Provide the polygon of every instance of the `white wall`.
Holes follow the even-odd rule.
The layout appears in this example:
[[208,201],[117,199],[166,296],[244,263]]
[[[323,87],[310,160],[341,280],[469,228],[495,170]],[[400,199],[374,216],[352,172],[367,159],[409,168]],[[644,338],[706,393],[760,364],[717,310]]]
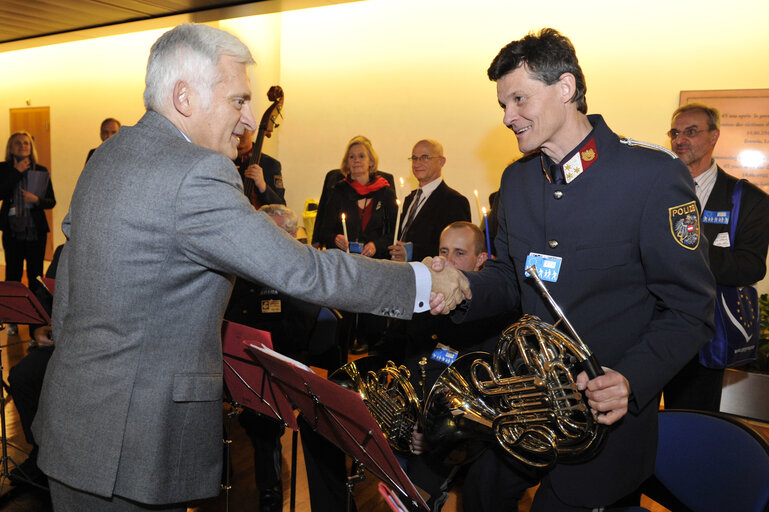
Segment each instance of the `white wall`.
[[[519,154],[513,135],[503,127],[493,85],[484,74],[489,63],[504,44],[542,26],[554,26],[572,39],[587,79],[589,112],[602,113],[615,132],[662,145],[681,90],[769,88],[769,30],[769,2],[755,0],[676,2],[650,0],[641,5],[595,0],[582,1],[578,10],[570,0],[557,0],[536,4],[499,0],[370,0],[220,21],[219,26],[235,33],[250,45],[258,62],[252,73],[255,115],[258,119],[267,105],[266,90],[276,82],[286,91],[284,119],[264,150],[282,160],[289,206],[300,211],[306,198],[318,197],[324,172],[338,166],[346,142],[357,133],[370,137],[380,156],[380,167],[398,176],[410,177],[410,166],[406,159],[415,140],[428,137],[442,141],[446,152],[445,180],[473,200],[473,189],[478,189],[484,206],[489,193],[496,189],[503,167]],[[148,24],[135,24],[137,32],[111,35],[61,44],[10,51],[0,45],[0,67],[10,79],[0,81],[0,110],[23,107],[28,97],[32,106],[50,106],[52,119],[52,168],[58,201],[53,222],[60,225],[88,149],[98,144],[98,123],[111,115],[130,125],[142,115],[143,72],[150,45],[163,30],[188,18],[177,17]],[[265,13],[280,2],[254,4]],[[0,140],[7,140],[8,125],[0,124]],[[56,228],[56,244],[63,240]]]

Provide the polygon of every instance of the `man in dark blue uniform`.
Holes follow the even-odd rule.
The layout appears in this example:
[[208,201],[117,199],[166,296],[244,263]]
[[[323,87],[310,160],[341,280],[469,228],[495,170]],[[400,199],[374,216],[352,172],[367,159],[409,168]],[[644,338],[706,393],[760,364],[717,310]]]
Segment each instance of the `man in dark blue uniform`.
[[[555,316],[524,270],[534,262],[541,276],[579,334],[603,366],[606,374],[589,380],[583,371],[576,380],[599,422],[610,426],[605,445],[593,459],[575,464],[557,464],[542,480],[531,511],[579,511],[637,502],[636,489],[653,471],[656,450],[658,397],[664,385],[713,334],[714,281],[707,264],[706,244],[701,240],[698,208],[691,178],[685,166],[671,155],[616,136],[599,115],[586,116],[585,81],[570,40],[551,28],[507,44],[494,59],[487,74],[495,81],[504,124],[514,132],[524,157],[508,167],[502,176],[498,208],[497,259],[488,261],[480,272],[468,272],[473,297],[454,314],[461,321],[472,320],[519,308],[552,324]],[[688,228],[677,232],[673,228],[680,223]]]
[[253,152],[253,140],[254,132],[246,130],[240,138],[240,142],[238,146],[238,155],[235,160],[235,164],[244,182],[244,188],[249,189],[245,186],[247,178],[253,180],[254,184],[252,195],[249,199],[256,208],[269,204],[286,204],[285,197],[285,190],[283,182],[281,165],[279,161],[263,153],[258,163],[251,163]]

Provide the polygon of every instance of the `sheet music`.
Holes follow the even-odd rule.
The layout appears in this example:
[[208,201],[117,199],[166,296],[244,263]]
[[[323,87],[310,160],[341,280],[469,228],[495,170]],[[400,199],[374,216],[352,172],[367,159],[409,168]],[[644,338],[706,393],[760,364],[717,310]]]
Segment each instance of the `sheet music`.
[[309,372],[314,373],[312,369],[308,366],[298,361],[264,346],[249,344],[251,348],[265,352],[281,360],[294,366]]

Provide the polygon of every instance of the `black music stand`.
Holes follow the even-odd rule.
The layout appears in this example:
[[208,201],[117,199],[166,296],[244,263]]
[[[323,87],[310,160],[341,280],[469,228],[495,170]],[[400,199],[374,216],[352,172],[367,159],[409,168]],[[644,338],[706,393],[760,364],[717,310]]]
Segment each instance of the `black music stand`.
[[[36,297],[26,286],[19,282],[9,281],[0,283],[0,330],[5,329],[5,323],[26,324],[50,324],[49,314],[42,306]],[[2,473],[0,473],[0,481],[10,480],[9,461],[15,466],[20,467],[13,459],[8,456],[8,444],[6,430],[6,418],[5,411],[6,399],[5,390],[7,386],[3,377],[4,369],[2,365],[2,356],[0,352],[0,435],[1,433],[0,444],[2,448]],[[46,488],[28,479],[28,483],[45,490]]]
[[[353,458],[354,464],[360,464],[406,498],[413,509],[429,510],[424,500],[400,466],[382,432],[358,393],[346,389],[316,374],[302,364],[258,346],[250,345],[254,357],[270,374],[272,379],[298,409],[313,428]],[[348,511],[352,503],[352,485],[354,481],[348,480]]]

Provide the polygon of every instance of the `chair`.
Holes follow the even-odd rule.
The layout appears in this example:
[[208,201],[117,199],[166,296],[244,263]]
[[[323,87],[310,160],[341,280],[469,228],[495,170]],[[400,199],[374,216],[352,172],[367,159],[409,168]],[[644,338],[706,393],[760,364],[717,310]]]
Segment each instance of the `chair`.
[[720,512],[724,511],[761,512],[769,511],[769,443],[757,432],[745,424],[725,415],[685,410],[666,410],[659,413],[659,441],[654,476],[680,503],[672,506],[657,498],[651,491],[644,493],[672,510],[690,510],[694,512]]

